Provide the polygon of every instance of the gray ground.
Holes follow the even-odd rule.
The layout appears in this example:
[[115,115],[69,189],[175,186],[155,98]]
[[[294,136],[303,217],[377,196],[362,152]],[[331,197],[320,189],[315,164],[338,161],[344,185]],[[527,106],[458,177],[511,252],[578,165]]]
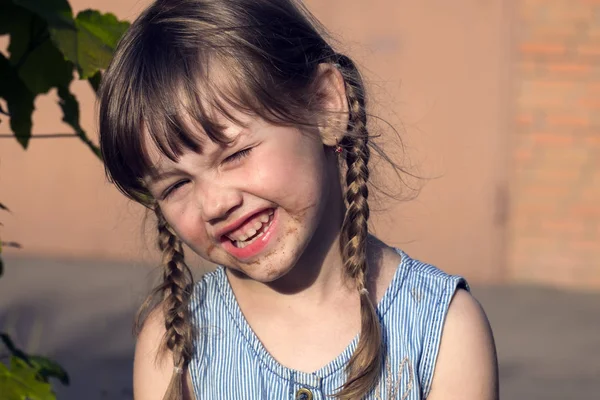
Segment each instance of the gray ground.
[[[70,372],[72,383],[68,388],[58,388],[59,400],[131,399],[131,364],[133,349],[131,322],[135,310],[148,286],[150,269],[146,267],[102,262],[56,261],[8,258],[4,275],[0,280],[0,329],[18,334],[20,345],[28,350],[52,356]],[[474,292],[488,313],[496,337],[500,366],[502,399],[556,400],[571,399],[600,399],[600,294],[583,294],[533,287],[479,287],[475,285]]]

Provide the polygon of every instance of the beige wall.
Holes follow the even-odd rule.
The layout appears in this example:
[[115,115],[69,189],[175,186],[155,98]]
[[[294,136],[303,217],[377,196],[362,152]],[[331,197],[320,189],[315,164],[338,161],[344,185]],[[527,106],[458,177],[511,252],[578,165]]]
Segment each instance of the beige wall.
[[[413,165],[410,170],[423,176],[440,177],[428,182],[418,198],[410,202],[384,203],[373,207],[387,210],[375,213],[375,232],[391,243],[402,247],[413,255],[434,263],[451,272],[461,273],[474,280],[498,280],[504,277],[502,208],[497,206],[505,173],[507,102],[508,75],[509,15],[500,2],[431,0],[421,1],[395,0],[357,1],[343,0],[312,0],[309,7],[344,45],[342,49],[359,59],[368,77],[375,113],[393,124],[398,130],[406,147],[404,164]],[[139,207],[125,201],[105,180],[101,164],[76,139],[38,140],[33,140],[26,153],[12,140],[0,141],[0,199],[14,210],[12,216],[4,217],[3,237],[21,242],[25,247],[20,253],[40,255],[151,260],[150,250],[143,245]],[[36,134],[70,132],[60,121],[60,113],[53,92],[36,103],[34,130]],[[147,1],[123,0],[86,1],[71,0],[77,10],[89,7],[115,12],[120,18],[133,18]],[[81,97],[83,125],[95,136],[93,95],[84,83],[77,82],[72,89]],[[0,124],[0,133],[7,133],[7,123]]]
[[511,132],[512,152],[511,190],[512,194],[511,208],[512,214],[509,226],[508,265],[510,274],[515,280],[590,289],[600,289],[600,113],[600,21],[597,17],[598,4],[583,0],[547,0],[542,2],[522,1],[518,5],[514,63],[515,105],[511,118],[515,127]]

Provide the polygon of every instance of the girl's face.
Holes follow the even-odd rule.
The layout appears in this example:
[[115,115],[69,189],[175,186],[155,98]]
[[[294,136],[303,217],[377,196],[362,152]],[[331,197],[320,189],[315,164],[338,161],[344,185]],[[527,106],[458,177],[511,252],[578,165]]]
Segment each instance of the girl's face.
[[245,126],[239,126],[227,121],[225,135],[233,141],[225,146],[205,139],[200,152],[186,151],[176,163],[161,155],[153,145],[149,146],[153,162],[156,168],[156,176],[147,179],[149,189],[158,202],[165,218],[181,239],[200,256],[212,262],[234,269],[259,282],[271,282],[287,274],[302,258],[304,254],[323,250],[323,243],[329,243],[337,237],[343,216],[343,208],[336,156],[324,143],[317,129],[304,131],[297,128],[276,126],[256,117],[238,116]]

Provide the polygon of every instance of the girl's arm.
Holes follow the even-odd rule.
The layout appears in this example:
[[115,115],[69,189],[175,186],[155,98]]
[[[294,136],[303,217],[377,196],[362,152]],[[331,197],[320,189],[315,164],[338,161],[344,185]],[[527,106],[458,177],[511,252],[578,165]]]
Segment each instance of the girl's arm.
[[[133,388],[135,400],[163,400],[166,391],[171,379],[174,368],[173,360],[169,351],[159,355],[165,332],[164,317],[162,312],[158,307],[147,318],[137,339],[134,359]],[[194,399],[193,392],[187,370],[186,370],[184,389],[184,400],[190,400]]]
[[431,390],[428,400],[499,400],[498,375],[498,368],[494,341],[490,326],[486,316],[478,302],[466,290],[458,290],[450,305],[445,323],[438,357],[435,368]]

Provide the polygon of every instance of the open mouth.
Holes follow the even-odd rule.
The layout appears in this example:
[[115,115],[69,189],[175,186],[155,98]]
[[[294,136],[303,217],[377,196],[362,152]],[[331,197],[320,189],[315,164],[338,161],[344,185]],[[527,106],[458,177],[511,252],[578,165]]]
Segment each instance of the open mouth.
[[270,209],[264,211],[252,218],[251,222],[245,224],[242,228],[230,233],[226,236],[236,248],[243,248],[251,244],[264,235],[265,233],[271,225],[273,221],[274,209]]

